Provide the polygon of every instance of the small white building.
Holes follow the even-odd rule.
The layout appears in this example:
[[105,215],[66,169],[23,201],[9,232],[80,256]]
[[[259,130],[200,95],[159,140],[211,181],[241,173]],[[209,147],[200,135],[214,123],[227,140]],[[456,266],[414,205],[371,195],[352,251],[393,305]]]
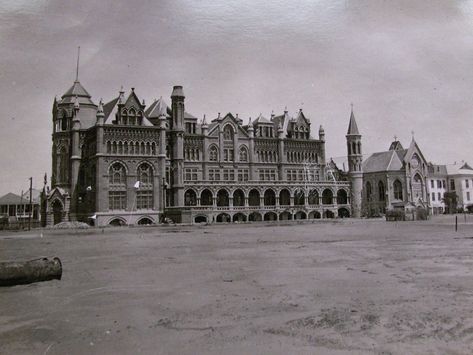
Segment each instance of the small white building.
[[449,192],[455,192],[458,198],[457,201],[457,208],[466,211],[469,206],[473,206],[473,168],[468,165],[468,163],[462,163],[462,165],[458,164],[448,165],[446,166],[447,172],[448,177],[447,188]]
[[448,191],[447,183],[448,179],[447,169],[446,165],[441,165],[429,164],[428,168],[429,174],[427,181],[427,188],[431,213],[431,214],[435,215],[445,213],[445,204],[443,199],[444,193]]

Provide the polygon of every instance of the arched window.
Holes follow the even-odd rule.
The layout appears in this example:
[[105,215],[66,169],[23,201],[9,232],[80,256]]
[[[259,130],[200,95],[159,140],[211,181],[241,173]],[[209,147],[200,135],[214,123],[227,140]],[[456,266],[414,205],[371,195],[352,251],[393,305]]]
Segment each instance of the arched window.
[[297,189],[294,193],[294,205],[299,206],[297,205],[301,206],[305,205],[305,194],[303,190],[301,189]]
[[137,173],[137,179],[139,183],[137,184],[138,188],[136,192],[136,203],[137,209],[152,209],[154,200],[153,197],[153,172],[151,167],[148,163],[144,163],[139,165]]
[[57,177],[59,182],[62,183],[67,183],[68,177],[68,156],[66,148],[63,146],[59,148],[57,156]]
[[318,205],[319,203],[319,196],[318,191],[314,189],[310,191],[308,197],[308,201],[309,205]]
[[378,184],[378,197],[379,201],[385,201],[385,187],[383,182],[381,181],[379,181]]
[[217,206],[221,207],[228,206],[229,206],[229,195],[227,191],[228,190],[222,189],[218,191],[217,196]]
[[233,206],[244,206],[245,204],[245,198],[244,194],[242,190],[238,189],[233,194]]
[[218,151],[216,146],[211,146],[209,149],[209,160],[212,161],[217,161],[218,159]]
[[356,147],[356,143],[354,142],[352,142],[352,154],[357,154]]
[[242,146],[240,149],[240,151],[239,158],[240,162],[247,162],[248,160],[248,152],[246,147]]
[[212,192],[207,189],[206,189],[202,191],[200,201],[201,206],[212,206],[213,204],[213,197]]
[[126,194],[127,196],[126,187],[126,170],[124,166],[120,163],[116,162],[110,167],[109,172],[109,210],[125,210],[126,208],[127,201]]
[[109,184],[112,185],[125,185],[126,183],[126,172],[125,168],[122,164],[117,162],[112,165],[109,172]]
[[191,189],[190,189],[186,191],[184,195],[184,200],[185,206],[196,206],[197,204],[197,197],[195,191]]
[[128,114],[126,109],[124,108],[122,111],[121,116],[121,120],[120,124],[125,125],[129,124],[128,123]]
[[333,194],[332,190],[328,189],[325,189],[322,194],[322,203],[328,205],[334,204],[333,203]]
[[290,204],[290,194],[288,190],[286,189],[284,189],[280,191],[279,200],[279,204],[282,206],[289,206]]
[[234,132],[232,126],[228,124],[224,127],[223,133],[223,137],[225,141],[233,141]]
[[366,184],[366,199],[367,201],[371,201],[372,199],[372,186],[370,182],[368,181]]
[[399,180],[395,180],[393,184],[394,198],[394,199],[398,200],[402,200],[403,198],[403,193],[402,184]]
[[267,206],[272,206],[276,205],[276,199],[275,192],[271,189],[267,189],[264,194],[264,205]]
[[347,192],[345,190],[341,189],[337,191],[337,204],[346,204],[348,203]]
[[129,111],[128,116],[129,114],[128,123],[130,125],[136,125],[136,111],[132,107]]
[[249,206],[260,206],[260,195],[258,190],[254,189],[249,192]]

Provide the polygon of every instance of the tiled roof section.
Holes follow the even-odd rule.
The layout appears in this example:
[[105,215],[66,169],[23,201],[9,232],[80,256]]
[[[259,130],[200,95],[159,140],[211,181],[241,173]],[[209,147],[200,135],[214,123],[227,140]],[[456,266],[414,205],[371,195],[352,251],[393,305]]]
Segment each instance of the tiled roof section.
[[[169,105],[168,106],[161,96],[160,99],[156,100],[146,109],[145,113],[146,117],[151,118],[157,118],[161,112],[161,110],[165,109],[165,112],[167,117],[171,117],[172,115],[172,111]],[[187,112],[184,112],[184,118],[187,119],[197,119],[195,116]]]
[[407,149],[403,149],[401,150],[395,150],[396,153],[401,161],[404,160],[404,156],[405,157],[408,150]]
[[260,115],[253,121],[253,125],[260,124],[260,123],[267,124],[271,124],[271,122],[260,113]]
[[70,104],[75,102],[75,98],[77,97],[79,102],[79,104],[87,104],[94,105],[90,95],[80,83],[79,81],[75,81],[73,85],[62,95],[62,100],[58,103],[63,104]]
[[169,107],[164,101],[161,96],[161,98],[159,99],[154,101],[148,108],[145,112],[145,115],[150,118],[157,118],[161,116],[162,115],[169,117],[170,117],[171,113],[171,111]]
[[104,115],[105,119],[107,119],[110,115],[116,106],[119,99],[119,97],[117,97],[104,105],[103,107]]
[[[28,204],[29,202],[29,191],[28,191],[23,194],[23,198],[20,196],[13,193],[8,193],[0,198],[0,205],[7,205],[24,204]],[[32,192],[32,201],[34,204],[38,204],[39,202],[40,191],[33,189]]]
[[393,151],[383,152],[373,153],[363,164],[363,172],[366,173],[372,172],[393,171],[399,171],[402,167],[402,162],[398,155]]
[[[1,197],[0,198],[0,205],[14,204],[18,204],[22,203],[20,201],[22,200],[21,197],[15,194],[11,193],[7,193],[7,194]],[[21,201],[24,203],[25,203],[25,201]]]
[[76,96],[82,96],[90,98],[91,96],[86,90],[80,83],[79,81],[75,81],[73,85],[71,86],[69,90],[67,90],[65,94],[62,95],[62,98],[69,96],[75,97]]
[[347,135],[360,135],[359,132],[356,122],[355,117],[353,111],[351,111],[350,119],[348,128],[347,133]]
[[469,164],[465,162],[460,169],[471,170],[473,170],[473,169]]
[[435,165],[433,164],[429,166],[429,175],[432,176],[443,176],[447,175],[447,170],[446,165]]

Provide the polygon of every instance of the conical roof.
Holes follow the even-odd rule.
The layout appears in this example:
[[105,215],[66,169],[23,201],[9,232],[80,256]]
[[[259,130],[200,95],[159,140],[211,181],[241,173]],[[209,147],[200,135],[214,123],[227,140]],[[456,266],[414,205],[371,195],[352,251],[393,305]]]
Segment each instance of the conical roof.
[[360,135],[359,132],[356,122],[354,114],[352,109],[351,113],[347,135]]
[[78,80],[76,80],[72,86],[62,95],[62,99],[60,103],[64,104],[65,103],[74,103],[75,99],[75,97],[78,97],[80,105],[81,104],[94,104],[92,100],[91,101],[91,96]]

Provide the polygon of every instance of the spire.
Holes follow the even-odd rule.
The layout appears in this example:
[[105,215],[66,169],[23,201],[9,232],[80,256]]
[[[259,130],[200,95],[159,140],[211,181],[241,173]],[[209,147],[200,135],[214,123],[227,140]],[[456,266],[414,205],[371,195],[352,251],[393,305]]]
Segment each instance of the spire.
[[100,116],[98,115],[102,116],[104,115],[103,104],[102,98],[101,97],[98,107],[97,112],[97,116]]
[[80,46],[78,46],[77,62],[76,69],[76,77],[75,81],[77,82],[80,80],[78,79],[79,73],[79,66],[80,50]]
[[124,93],[123,86],[121,86],[119,93],[119,97],[118,104],[124,104],[125,102]]
[[353,110],[353,104],[351,104],[351,112],[349,125],[347,133],[347,135],[360,135],[358,129],[355,118]]

